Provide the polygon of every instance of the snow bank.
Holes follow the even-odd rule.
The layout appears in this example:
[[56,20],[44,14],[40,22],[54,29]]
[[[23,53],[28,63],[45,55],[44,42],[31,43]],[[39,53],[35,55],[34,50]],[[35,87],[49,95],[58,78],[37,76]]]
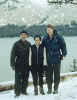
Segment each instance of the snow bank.
[[[2,91],[14,89],[14,81],[9,81],[7,82],[1,82],[0,85],[0,91]],[[61,81],[64,81],[72,78],[73,77],[77,77],[77,72],[71,72],[67,73],[61,74]],[[29,86],[33,85],[32,84],[32,79],[29,79]],[[45,76],[44,79],[44,83],[46,83],[45,80]]]
[[14,91],[13,90],[11,91],[1,92],[0,95],[0,100],[11,100],[9,99],[14,100],[77,100],[77,76],[76,78],[72,78],[64,82],[61,82],[59,88],[59,93],[54,95],[55,94],[52,94],[48,95],[47,92],[47,87],[45,84],[44,87],[45,95],[42,96],[39,92],[39,95],[38,96],[34,96],[34,93],[33,86],[28,87],[27,93],[28,91],[29,95],[28,96],[22,95],[21,95],[17,98],[13,97],[16,95],[14,95]]

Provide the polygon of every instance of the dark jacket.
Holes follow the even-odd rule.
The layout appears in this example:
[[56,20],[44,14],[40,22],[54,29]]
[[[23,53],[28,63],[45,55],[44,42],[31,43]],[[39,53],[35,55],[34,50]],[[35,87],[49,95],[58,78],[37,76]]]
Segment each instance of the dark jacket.
[[43,61],[44,57],[43,52],[44,54],[44,49],[43,45],[40,44],[38,50],[37,48],[34,44],[31,48],[32,54],[31,63],[32,61],[32,66],[35,65],[43,65]]
[[10,61],[11,67],[14,67],[15,65],[15,69],[18,70],[23,70],[25,69],[21,66],[25,66],[25,67],[29,65],[29,50],[30,46],[31,46],[29,42],[25,40],[24,44],[22,41],[23,40],[20,40],[16,42],[13,46],[11,53]]
[[57,63],[61,61],[61,56],[66,56],[67,53],[65,41],[64,41],[63,37],[58,34],[56,30],[54,30],[54,33],[52,38],[51,40],[49,36],[48,35],[48,34],[45,36],[42,42],[43,46],[47,47],[46,48],[47,60],[48,65],[49,64],[53,64]]

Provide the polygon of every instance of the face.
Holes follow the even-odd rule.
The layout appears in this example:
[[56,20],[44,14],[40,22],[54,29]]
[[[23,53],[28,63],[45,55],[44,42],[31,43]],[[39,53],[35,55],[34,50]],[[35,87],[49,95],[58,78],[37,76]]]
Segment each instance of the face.
[[47,32],[50,37],[53,35],[53,29],[49,28],[47,28]]
[[35,45],[38,46],[40,45],[40,39],[41,38],[37,37],[35,39]]
[[27,34],[23,33],[20,35],[21,40],[24,41],[25,41],[26,37],[27,39]]

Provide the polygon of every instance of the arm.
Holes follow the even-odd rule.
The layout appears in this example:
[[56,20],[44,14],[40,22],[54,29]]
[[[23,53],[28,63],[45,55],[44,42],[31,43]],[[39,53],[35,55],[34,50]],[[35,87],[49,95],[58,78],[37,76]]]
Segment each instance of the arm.
[[47,65],[46,53],[46,48],[44,46],[44,50],[43,54],[44,56],[43,65]]
[[66,44],[64,38],[60,36],[59,38],[59,42],[60,48],[62,55],[61,53],[62,57],[65,57],[67,54]]
[[10,62],[10,67],[11,65],[12,69],[15,69],[15,65],[16,53],[15,55],[16,48],[16,44],[14,44],[11,51]]
[[46,36],[45,36],[42,41],[42,44],[44,48],[46,44]]
[[31,57],[32,57],[31,46],[29,49],[29,66],[31,66]]

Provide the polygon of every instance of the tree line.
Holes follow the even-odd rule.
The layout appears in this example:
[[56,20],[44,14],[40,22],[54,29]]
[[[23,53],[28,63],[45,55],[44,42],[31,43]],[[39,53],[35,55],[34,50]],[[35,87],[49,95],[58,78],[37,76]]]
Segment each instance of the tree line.
[[[0,37],[14,37],[19,36],[19,34],[22,30],[26,30],[29,34],[30,36],[34,36],[36,34],[40,34],[42,36],[46,34],[46,25],[35,25],[35,24],[28,27],[25,25],[20,26],[13,24],[8,24],[4,26],[1,26],[0,29]],[[67,24],[63,25],[64,24],[59,25],[55,25],[54,27],[58,32],[60,34],[66,36],[77,36],[77,22],[73,20],[72,22],[71,20],[71,24]]]

